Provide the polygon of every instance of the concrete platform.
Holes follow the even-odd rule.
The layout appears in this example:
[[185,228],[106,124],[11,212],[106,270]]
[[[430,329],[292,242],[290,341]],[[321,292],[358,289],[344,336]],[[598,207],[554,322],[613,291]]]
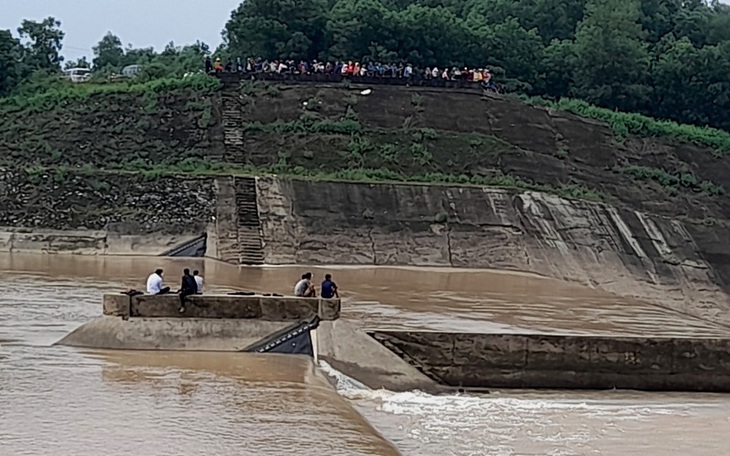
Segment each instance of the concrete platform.
[[178,295],[142,295],[131,297],[121,294],[108,294],[103,297],[103,316],[87,322],[56,343],[60,345],[100,349],[145,350],[232,351],[240,351],[266,337],[299,322],[308,321],[316,316],[325,323],[339,318],[341,307],[340,299],[331,300],[312,298],[223,295],[200,295],[190,296],[184,313],[179,312],[180,302]]
[[369,335],[437,383],[454,387],[580,389],[621,389],[682,391],[730,392],[730,339],[563,336],[392,331],[370,331]]
[[248,346],[269,335],[290,326],[289,322],[277,322],[257,320],[249,320],[242,324],[242,320],[234,319],[176,318],[133,318],[125,319],[103,315],[84,324],[56,343],[60,345],[96,349],[127,350],[216,351],[226,352],[241,351]]
[[288,297],[259,296],[217,295],[195,295],[188,297],[185,313],[179,313],[180,303],[179,296],[175,294],[161,295],[142,295],[131,297],[121,294],[108,294],[103,297],[103,315],[127,318],[131,317],[154,318],[194,318],[235,319],[289,322],[307,320],[316,316],[325,321],[338,319],[340,315],[341,303],[339,299],[331,299]]

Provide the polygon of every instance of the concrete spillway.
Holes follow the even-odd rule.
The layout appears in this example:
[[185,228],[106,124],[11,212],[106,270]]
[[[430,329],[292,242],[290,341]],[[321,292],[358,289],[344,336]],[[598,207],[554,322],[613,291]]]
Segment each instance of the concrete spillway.
[[707,338],[625,337],[572,336],[562,335],[482,334],[424,332],[373,331],[370,335],[436,382],[451,386],[505,388],[596,389],[617,389],[730,392],[730,339]]
[[645,390],[710,391],[730,392],[730,339],[706,338],[667,338],[455,333],[418,331],[366,331],[352,323],[340,319],[341,304],[339,300],[262,296],[205,295],[191,297],[184,314],[179,312],[178,296],[147,296],[105,295],[103,303],[104,315],[85,324],[57,343],[63,345],[91,348],[136,350],[243,351],[273,348],[287,339],[287,331],[295,335],[306,331],[313,342],[306,349],[339,370],[372,388],[385,388],[396,391],[417,389],[433,391],[455,388],[621,388]]

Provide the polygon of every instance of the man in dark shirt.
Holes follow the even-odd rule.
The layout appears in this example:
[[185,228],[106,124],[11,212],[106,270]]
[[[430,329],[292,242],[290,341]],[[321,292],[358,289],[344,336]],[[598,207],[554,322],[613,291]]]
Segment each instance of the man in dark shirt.
[[180,298],[180,308],[179,310],[182,314],[185,310],[185,304],[188,296],[193,295],[197,293],[197,284],[195,279],[190,273],[190,269],[184,269],[184,275],[182,276],[181,287],[179,294]]
[[339,298],[338,289],[336,284],[331,280],[332,278],[331,274],[325,274],[325,281],[322,282],[321,287],[321,297],[326,299]]

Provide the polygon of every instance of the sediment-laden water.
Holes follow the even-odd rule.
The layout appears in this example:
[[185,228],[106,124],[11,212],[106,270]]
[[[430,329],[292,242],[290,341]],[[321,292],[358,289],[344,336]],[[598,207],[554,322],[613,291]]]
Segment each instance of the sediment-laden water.
[[[730,429],[730,396],[701,394],[654,394],[630,392],[562,392],[496,391],[489,395],[432,396],[417,392],[370,391],[352,382],[339,383],[340,395],[334,394],[321,373],[305,360],[287,356],[202,353],[83,351],[50,345],[78,325],[101,313],[100,294],[129,287],[142,288],[147,273],[159,266],[166,269],[167,280],[174,288],[183,266],[201,270],[211,291],[240,289],[289,293],[302,269],[290,268],[239,269],[209,261],[0,255],[3,290],[0,300],[0,455],[285,455],[397,455],[389,440],[405,455],[709,455],[724,454]],[[527,275],[439,269],[330,268],[347,299],[342,315],[374,327],[482,331],[492,330],[587,334],[726,335],[729,330],[711,322],[573,285]],[[312,269],[321,278],[325,269]]]

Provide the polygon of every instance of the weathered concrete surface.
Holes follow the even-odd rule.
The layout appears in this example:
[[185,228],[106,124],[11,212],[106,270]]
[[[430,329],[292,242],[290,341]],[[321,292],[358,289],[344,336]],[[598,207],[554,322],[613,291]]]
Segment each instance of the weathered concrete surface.
[[342,320],[322,322],[317,330],[318,348],[319,357],[327,362],[339,371],[374,389],[384,388],[393,391],[403,391],[418,390],[430,392],[436,392],[440,391],[439,385],[367,335],[363,330],[352,323]]
[[104,315],[121,317],[164,318],[227,319],[255,320],[289,322],[308,320],[316,316],[323,320],[336,320],[340,317],[341,303],[339,299],[331,299],[283,297],[215,295],[210,294],[189,296],[184,314],[179,312],[180,304],[179,296],[175,294],[161,295],[142,295],[131,297],[119,294],[108,294],[103,296],[103,307]]
[[86,323],[56,343],[57,345],[101,349],[140,350],[177,350],[200,351],[240,351],[272,333],[286,328],[292,322],[278,322],[258,320],[249,320],[244,323],[239,319],[155,318],[134,318],[124,319],[111,316],[103,316]]
[[117,174],[100,172],[93,175],[70,171],[61,178],[55,171],[45,171],[39,175],[30,175],[24,170],[0,169],[0,246],[0,251],[11,252],[95,254],[123,255],[134,254],[156,255],[203,234],[214,217],[216,196],[213,179],[184,176],[169,176],[150,178],[133,174]]
[[33,228],[0,227],[0,252],[15,253],[36,253],[59,254],[92,255],[158,255],[171,248],[195,239],[198,235],[193,233],[172,235],[159,232],[146,234],[124,234],[102,230],[57,230]]
[[517,388],[622,389],[730,392],[730,339],[637,338],[495,334],[470,334],[425,332],[371,331],[373,338],[434,380],[449,386]]
[[258,202],[267,263],[296,264],[318,263],[476,267],[519,270],[576,282],[625,296],[644,300],[704,318],[730,323],[730,300],[727,293],[730,282],[730,254],[725,253],[730,242],[730,234],[704,226],[689,226],[679,221],[599,203],[569,200],[548,194],[493,188],[299,181],[262,177],[258,180]]

